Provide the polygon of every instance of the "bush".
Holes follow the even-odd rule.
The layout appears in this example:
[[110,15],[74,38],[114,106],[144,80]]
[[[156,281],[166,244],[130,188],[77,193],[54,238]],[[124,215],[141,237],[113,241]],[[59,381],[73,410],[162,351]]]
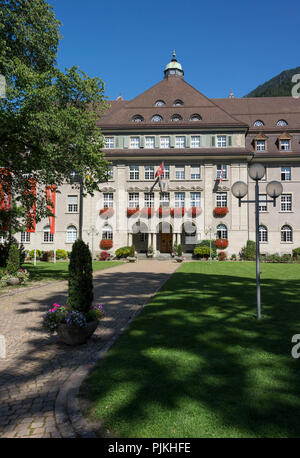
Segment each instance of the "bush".
[[[217,252],[215,243],[216,241],[217,240],[213,239],[211,241],[211,246],[212,258],[215,258],[216,256],[216,252]],[[210,240],[208,239],[205,239],[196,245],[196,247],[210,247]]]
[[199,246],[198,246],[194,248],[194,255],[201,258],[205,257],[209,257],[210,253],[210,248],[206,246],[201,247]]
[[227,255],[226,252],[222,251],[218,254],[218,257],[219,261],[223,261],[227,259]]
[[130,249],[130,255],[128,256],[132,257],[135,257],[135,247],[133,244]]
[[62,249],[57,249],[56,252],[56,258],[57,260],[62,259],[67,259],[68,255],[67,251],[66,251]]
[[245,247],[243,247],[240,253],[241,258],[244,260],[256,260],[256,244],[254,241],[250,240],[248,240]]
[[236,254],[232,254],[231,257],[231,259],[235,261],[237,258]]
[[108,260],[109,260],[111,255],[106,251],[102,251],[99,256],[99,260],[103,261]]
[[67,305],[70,310],[76,310],[83,313],[87,313],[91,307],[93,299],[93,282],[92,257],[88,245],[81,240],[76,240],[73,245],[70,258],[69,269],[68,296]]
[[[36,258],[38,258],[36,259],[41,258],[43,252],[41,250],[37,249],[36,252]],[[33,259],[34,257],[34,250],[30,250],[29,253],[30,258]]]
[[6,267],[7,272],[12,275],[15,275],[20,269],[20,254],[18,249],[16,245],[12,244],[10,247]]
[[131,247],[127,246],[119,248],[115,252],[115,256],[119,258],[127,258],[130,254]]
[[180,244],[178,244],[177,249],[177,256],[180,257],[182,256],[182,245]]
[[19,244],[17,240],[13,237],[11,237],[2,244],[0,244],[0,267],[6,267],[8,259],[9,251],[10,248],[12,244],[16,246],[18,249],[20,257],[20,264],[24,263],[26,257],[26,253],[23,244]]
[[296,258],[298,261],[300,258],[300,247],[293,249],[292,253],[294,258]]
[[281,257],[281,262],[292,262],[292,255],[290,254],[283,254]]

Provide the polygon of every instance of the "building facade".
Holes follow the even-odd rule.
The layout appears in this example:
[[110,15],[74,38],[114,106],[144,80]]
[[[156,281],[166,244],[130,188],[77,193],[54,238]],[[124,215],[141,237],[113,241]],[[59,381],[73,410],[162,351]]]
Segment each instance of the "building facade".
[[[235,181],[242,180],[248,184],[248,198],[254,198],[254,183],[248,176],[247,169],[250,163],[261,162],[266,168],[266,175],[260,183],[260,237],[262,253],[291,253],[292,249],[300,246],[300,100],[292,97],[264,98],[243,98],[209,99],[184,80],[184,73],[174,53],[172,60],[165,68],[163,80],[129,102],[120,98],[110,102],[111,107],[98,123],[106,139],[105,154],[112,164],[109,182],[101,184],[100,191],[95,196],[84,198],[82,206],[82,238],[90,244],[94,254],[101,251],[100,240],[112,240],[113,246],[111,252],[120,247],[134,244],[137,252],[146,252],[151,245],[155,252],[170,253],[175,242],[182,244],[184,252],[192,252],[196,242],[211,237],[228,239],[227,254],[238,254],[248,239],[255,240],[255,221],[253,204],[239,206],[236,198],[232,196],[230,189]],[[56,233],[52,236],[47,220],[38,223],[36,234],[18,234],[27,249],[51,250],[55,247],[70,250],[79,233],[80,198],[78,189],[65,184],[57,195],[56,210]],[[278,198],[276,207],[266,201],[266,185],[273,180],[281,181],[284,193]],[[164,169],[162,190],[155,179],[155,174],[162,162]]]

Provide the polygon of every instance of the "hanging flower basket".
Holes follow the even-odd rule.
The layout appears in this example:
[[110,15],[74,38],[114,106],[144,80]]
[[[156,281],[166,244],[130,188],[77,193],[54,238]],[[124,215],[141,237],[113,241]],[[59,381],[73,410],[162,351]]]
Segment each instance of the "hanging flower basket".
[[188,211],[188,216],[192,217],[196,217],[200,215],[202,213],[202,209],[199,207],[191,207]]
[[152,217],[154,213],[154,209],[152,207],[146,208],[146,207],[141,209],[140,213],[142,217],[148,217],[148,218]]
[[136,208],[127,208],[127,216],[130,217],[138,213],[139,212],[139,208],[138,207]]
[[214,211],[214,215],[218,217],[222,217],[226,215],[229,212],[228,207],[215,207]]
[[181,207],[177,208],[171,209],[171,216],[174,217],[180,217],[184,216],[185,212],[185,208],[184,207]]
[[113,216],[114,212],[114,209],[112,208],[104,208],[100,209],[100,212],[99,212],[101,216],[108,218],[112,216]]
[[159,209],[157,211],[157,215],[160,217],[165,217],[170,215],[170,208],[168,207],[159,207]]
[[222,239],[220,238],[215,241],[215,245],[217,249],[222,249],[222,250],[228,247],[228,239]]
[[113,246],[113,241],[109,239],[102,239],[100,242],[100,248],[103,250],[108,250],[112,248]]

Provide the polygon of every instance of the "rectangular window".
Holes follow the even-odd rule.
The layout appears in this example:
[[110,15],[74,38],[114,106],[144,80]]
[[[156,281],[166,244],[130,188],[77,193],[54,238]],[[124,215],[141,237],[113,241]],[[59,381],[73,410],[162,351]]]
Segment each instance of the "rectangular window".
[[104,193],[103,196],[103,207],[106,208],[112,208],[113,206],[113,193]]
[[43,235],[43,240],[45,243],[49,242],[53,242],[54,240],[54,234],[52,234],[50,233],[50,229],[46,230],[44,230]]
[[185,167],[183,166],[176,166],[175,169],[175,179],[178,180],[184,180],[185,178]]
[[108,178],[109,179],[113,179],[114,175],[113,165],[109,165]]
[[216,207],[227,207],[227,193],[216,193]]
[[152,149],[154,148],[155,144],[155,139],[152,135],[151,137],[145,137],[145,148]]
[[175,207],[177,208],[181,207],[185,207],[185,192],[175,192]]
[[291,181],[291,167],[281,167],[281,181]]
[[193,148],[199,148],[200,146],[200,136],[191,136],[191,140],[190,147]]
[[162,193],[161,191],[160,196],[160,207],[169,207],[170,201],[170,194],[168,193]]
[[185,137],[183,136],[176,136],[175,139],[175,147],[178,148],[185,148]]
[[151,206],[153,209],[154,205],[154,193],[144,193],[144,207],[150,208]]
[[132,149],[136,149],[140,148],[140,137],[130,137],[130,148]]
[[284,212],[288,212],[292,211],[292,195],[290,194],[282,194],[281,197],[281,211]]
[[290,140],[286,139],[287,140],[280,140],[280,150],[287,151],[291,150],[290,149]]
[[169,179],[170,177],[170,166],[168,165],[164,165],[164,170],[162,176],[165,179]]
[[161,136],[160,139],[160,148],[170,148],[170,137],[168,136]]
[[129,197],[128,204],[129,208],[139,208],[139,193],[129,193]]
[[193,207],[200,207],[201,205],[201,201],[200,203],[201,197],[201,193],[199,192],[191,192],[190,195],[190,206]]
[[130,180],[139,180],[139,166],[133,166],[135,165],[131,166],[130,167]]
[[190,174],[191,180],[195,180],[200,179],[200,166],[198,165],[199,166],[195,165],[193,165],[191,166],[191,170]]
[[77,213],[78,211],[78,196],[76,195],[68,195],[68,212],[73,213]]
[[257,140],[256,143],[256,151],[266,151],[266,141],[264,140]]
[[154,178],[154,166],[145,166],[145,180],[153,180]]
[[226,137],[226,135],[221,135],[217,136],[217,146],[218,148],[222,148],[227,146]]
[[267,194],[262,194],[260,195],[259,196],[259,212],[267,212]]
[[115,148],[115,142],[114,137],[106,137],[105,140],[105,149],[110,149]]
[[21,243],[30,243],[30,233],[24,232],[22,232],[21,235]]
[[[227,179],[227,165],[223,164],[219,164],[218,166],[217,164],[217,173],[216,177],[218,180],[222,176],[222,179]],[[222,175],[222,170],[223,170],[223,174]]]

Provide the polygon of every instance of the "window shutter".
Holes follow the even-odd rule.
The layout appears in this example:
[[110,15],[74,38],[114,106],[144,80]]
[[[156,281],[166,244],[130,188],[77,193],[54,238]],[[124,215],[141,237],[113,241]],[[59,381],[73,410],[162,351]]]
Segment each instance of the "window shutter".
[[155,137],[155,148],[159,148],[160,144],[160,138],[157,134]]
[[170,147],[173,148],[175,147],[175,137],[176,136],[172,135],[170,137]]
[[125,136],[124,139],[124,148],[128,148],[129,141],[128,136]]
[[140,138],[140,147],[143,148],[144,148],[145,144],[145,138],[146,137],[142,136]]
[[215,136],[212,136],[211,139],[211,146],[214,147],[215,147]]
[[188,135],[186,137],[186,147],[189,148],[190,148],[190,141],[191,137],[192,136]]
[[119,138],[117,135],[115,138],[115,147],[118,148],[119,148]]
[[228,136],[228,146],[231,147],[232,145],[232,136],[230,136],[232,135]]

